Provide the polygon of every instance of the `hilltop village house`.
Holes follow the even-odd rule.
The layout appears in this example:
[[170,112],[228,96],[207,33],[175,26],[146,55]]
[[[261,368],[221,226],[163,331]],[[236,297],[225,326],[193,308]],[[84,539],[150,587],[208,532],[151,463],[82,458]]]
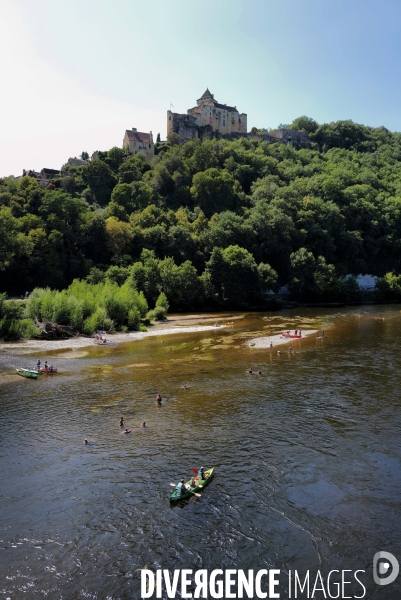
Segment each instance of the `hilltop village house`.
[[167,137],[171,131],[178,134],[181,142],[192,140],[203,136],[199,133],[209,133],[209,135],[216,132],[222,135],[227,134],[238,133],[243,135],[247,133],[247,115],[238,111],[236,107],[229,106],[225,104],[221,104],[216,101],[210,91],[207,89],[198,101],[196,106],[187,110],[187,114],[183,114],[175,113],[170,110],[167,111]]
[[123,148],[128,147],[130,152],[134,155],[139,153],[143,153],[148,161],[150,159],[154,156],[154,146],[152,130],[148,133],[138,132],[136,128],[132,128],[132,130],[126,130],[123,141]]
[[33,170],[27,170],[23,169],[23,173],[22,176],[18,176],[14,179],[21,179],[26,176],[32,177],[36,179],[40,185],[47,185],[52,178],[60,174],[61,171],[47,168],[43,168],[39,173]]

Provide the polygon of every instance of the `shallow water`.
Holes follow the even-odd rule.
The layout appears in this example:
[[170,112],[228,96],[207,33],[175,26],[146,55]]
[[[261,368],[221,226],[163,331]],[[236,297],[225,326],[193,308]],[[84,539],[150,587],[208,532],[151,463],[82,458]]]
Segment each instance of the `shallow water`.
[[[270,569],[328,572],[332,569],[367,570],[362,580],[368,591],[367,598],[400,599],[401,586],[398,581],[388,586],[376,586],[372,579],[372,556],[381,549],[401,557],[400,506],[401,479],[400,412],[400,306],[325,311],[316,309],[247,315],[230,329],[156,337],[116,347],[90,348],[87,355],[56,352],[42,357],[59,368],[60,374],[32,380],[10,375],[15,367],[34,363],[37,357],[0,356],[0,434],[1,501],[0,510],[0,598],[140,599],[140,569],[146,565],[151,569]],[[280,352],[249,348],[249,338],[294,327],[325,329],[325,338],[294,341],[295,355],[282,346]],[[217,467],[215,478],[199,497],[170,506],[170,484],[201,465]],[[123,436],[118,422],[123,415],[133,434]],[[264,372],[261,376],[245,372],[251,366]],[[284,578],[280,597],[289,597]],[[154,403],[157,392],[163,396],[163,406]],[[91,439],[91,446],[83,446],[83,438]],[[138,427],[145,420],[148,428]]]

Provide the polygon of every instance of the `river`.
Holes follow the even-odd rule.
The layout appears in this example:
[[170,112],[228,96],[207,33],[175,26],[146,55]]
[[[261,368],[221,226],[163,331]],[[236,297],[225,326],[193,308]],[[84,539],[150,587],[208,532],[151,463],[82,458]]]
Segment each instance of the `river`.
[[[36,362],[37,353],[29,358],[0,354],[0,455],[1,481],[0,530],[0,599],[140,599],[140,569],[280,569],[280,598],[289,598],[285,574],[290,570],[327,574],[332,569],[366,572],[360,575],[368,598],[394,600],[401,598],[400,582],[381,587],[372,581],[373,554],[385,550],[401,558],[401,443],[400,306],[362,307],[347,309],[307,309],[245,315],[230,328],[197,333],[150,337],[141,341],[104,348],[95,347],[76,353],[56,351],[40,357],[56,364],[60,372],[34,381],[11,375],[12,366]],[[296,327],[326,330],[324,339],[313,336],[292,344],[297,353],[249,347],[250,338]],[[192,467],[215,466],[215,477],[200,495],[170,506],[171,482],[190,477]],[[123,435],[118,421],[122,415],[133,434]],[[350,583],[349,594],[362,595],[362,588]],[[164,397],[161,407],[154,400],[158,392]],[[247,374],[250,365],[264,374]],[[314,597],[324,598],[322,590]]]

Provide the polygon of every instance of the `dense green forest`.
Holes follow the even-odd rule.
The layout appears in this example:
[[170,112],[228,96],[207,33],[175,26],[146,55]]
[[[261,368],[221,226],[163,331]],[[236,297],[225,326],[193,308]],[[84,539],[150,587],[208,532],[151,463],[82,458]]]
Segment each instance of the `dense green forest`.
[[286,144],[244,139],[233,141],[215,139],[177,144],[174,139],[158,145],[158,153],[148,164],[142,155],[133,156],[116,147],[99,154],[99,159],[80,167],[68,167],[45,188],[28,176],[18,180],[11,177],[0,180],[0,291],[14,296],[38,287],[62,291],[79,278],[90,284],[113,284],[117,289],[126,283],[152,307],[163,291],[172,309],[264,307],[271,301],[271,294],[285,284],[293,298],[302,301],[352,300],[358,297],[358,287],[352,275],[368,273],[382,277],[377,289],[382,298],[401,299],[401,134],[344,121],[319,126],[314,120],[301,117],[288,127],[306,129],[311,141],[310,148],[297,148]]

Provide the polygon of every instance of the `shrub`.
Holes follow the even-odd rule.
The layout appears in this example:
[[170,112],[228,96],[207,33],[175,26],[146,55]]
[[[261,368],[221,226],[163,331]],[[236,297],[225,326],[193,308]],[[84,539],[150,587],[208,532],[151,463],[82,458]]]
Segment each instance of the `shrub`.
[[165,313],[167,313],[169,308],[169,305],[167,297],[164,293],[162,291],[156,301],[156,307],[161,307],[165,309]]
[[165,319],[166,311],[162,306],[155,306],[154,310],[149,311],[147,317],[150,320],[160,320],[160,321]]

